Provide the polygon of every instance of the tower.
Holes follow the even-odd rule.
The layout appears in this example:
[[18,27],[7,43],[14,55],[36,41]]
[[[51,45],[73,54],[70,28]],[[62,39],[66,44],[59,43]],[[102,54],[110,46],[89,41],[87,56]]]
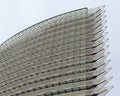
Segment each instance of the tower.
[[100,7],[91,9],[84,8],[68,12],[48,19],[34,25],[18,33],[3,43],[0,47],[0,96],[103,96],[113,87],[104,87],[111,78],[112,77],[106,78],[105,75],[112,69],[110,68],[106,69],[105,66],[111,61],[106,58],[109,53],[105,51],[109,46],[105,44],[108,39],[104,38],[107,33],[104,32],[106,28],[104,25],[105,23],[104,7]]

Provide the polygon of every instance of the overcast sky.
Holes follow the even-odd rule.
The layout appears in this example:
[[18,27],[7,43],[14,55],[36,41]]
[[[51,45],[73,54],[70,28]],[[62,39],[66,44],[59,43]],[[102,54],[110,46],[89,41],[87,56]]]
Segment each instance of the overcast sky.
[[120,96],[120,64],[119,66],[120,62],[120,34],[119,30],[120,26],[120,0],[0,0],[0,44],[4,41],[9,38],[13,35],[30,26],[36,23],[53,16],[69,11],[85,7],[92,8],[97,7],[102,5],[106,5],[106,6],[107,24],[108,27],[106,31],[107,31],[110,33],[106,36],[110,39],[108,43],[110,46],[108,50],[109,51],[111,52],[110,56],[107,58],[111,58],[112,60],[108,66],[110,66],[113,68],[111,72],[107,75],[113,75],[114,77],[108,85],[114,85],[114,89],[113,89],[106,95],[109,96]]

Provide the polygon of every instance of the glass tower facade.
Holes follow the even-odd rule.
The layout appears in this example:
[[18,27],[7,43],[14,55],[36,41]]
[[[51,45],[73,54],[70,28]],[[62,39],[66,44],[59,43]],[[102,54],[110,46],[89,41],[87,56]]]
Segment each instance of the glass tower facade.
[[72,11],[62,14],[56,16],[43,21],[36,24],[18,33],[1,44],[0,49],[0,96],[105,96],[106,94],[113,87],[107,87],[105,86],[109,81],[112,77],[104,77],[111,69],[106,67],[110,60],[106,58],[110,52],[106,52],[108,45],[104,44],[109,40],[104,36],[108,33],[104,32],[106,28],[105,23],[105,17],[104,12],[105,14],[104,6],[101,7],[94,8],[92,9],[84,8]]

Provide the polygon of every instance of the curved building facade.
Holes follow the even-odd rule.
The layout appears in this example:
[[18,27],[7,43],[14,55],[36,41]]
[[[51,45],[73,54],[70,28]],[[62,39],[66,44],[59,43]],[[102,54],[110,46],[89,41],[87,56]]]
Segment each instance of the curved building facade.
[[48,19],[34,25],[22,31],[5,41],[0,47],[0,96],[104,96],[112,87],[106,87],[107,82],[112,78],[110,77],[106,78],[105,76],[111,68],[106,69],[105,66],[111,61],[106,56],[110,53],[106,51],[108,45],[105,44],[108,39],[104,38],[107,33],[104,32],[106,28],[104,19],[105,17],[104,13],[105,13],[104,7],[100,7],[91,9],[85,8],[76,10],[59,15]]

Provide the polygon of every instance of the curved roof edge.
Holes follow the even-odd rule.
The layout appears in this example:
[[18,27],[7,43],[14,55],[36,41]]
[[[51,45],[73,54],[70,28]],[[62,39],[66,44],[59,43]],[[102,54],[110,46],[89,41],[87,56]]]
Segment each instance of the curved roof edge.
[[0,46],[2,46],[11,39],[18,35],[19,34],[27,30],[28,29],[29,29],[41,23],[45,23],[44,22],[57,17],[60,16],[64,15],[68,13],[71,13],[77,11],[84,10],[84,9],[88,10],[88,8],[86,7],[84,8],[78,9],[67,12],[54,16],[44,20],[35,24],[31,25],[31,26],[26,28],[19,32],[14,35],[6,40],[2,43],[1,42]]

